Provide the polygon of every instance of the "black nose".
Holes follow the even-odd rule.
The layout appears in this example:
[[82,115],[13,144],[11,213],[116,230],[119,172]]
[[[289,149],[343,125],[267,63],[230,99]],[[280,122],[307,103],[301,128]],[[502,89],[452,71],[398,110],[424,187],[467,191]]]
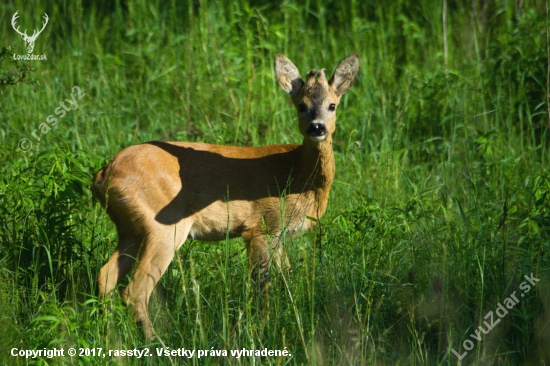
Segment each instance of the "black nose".
[[327,131],[324,123],[312,122],[306,132],[310,136],[316,137],[323,136],[327,134]]

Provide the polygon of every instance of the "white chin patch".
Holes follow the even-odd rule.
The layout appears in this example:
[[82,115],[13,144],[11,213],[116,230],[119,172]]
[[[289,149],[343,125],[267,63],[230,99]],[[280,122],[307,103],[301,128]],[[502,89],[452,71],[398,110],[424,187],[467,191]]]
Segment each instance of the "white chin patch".
[[318,142],[322,141],[326,139],[326,135],[322,135],[324,136],[310,136],[310,138],[314,141]]

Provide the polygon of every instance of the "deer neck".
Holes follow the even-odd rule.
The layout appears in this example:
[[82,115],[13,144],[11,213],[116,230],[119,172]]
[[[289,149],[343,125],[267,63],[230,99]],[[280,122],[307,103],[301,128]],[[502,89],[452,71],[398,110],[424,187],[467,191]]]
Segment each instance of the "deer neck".
[[300,165],[302,176],[305,179],[306,187],[313,190],[322,195],[324,194],[328,195],[334,177],[335,167],[331,136],[327,136],[326,140],[319,142],[315,142],[308,138],[305,138],[301,147]]

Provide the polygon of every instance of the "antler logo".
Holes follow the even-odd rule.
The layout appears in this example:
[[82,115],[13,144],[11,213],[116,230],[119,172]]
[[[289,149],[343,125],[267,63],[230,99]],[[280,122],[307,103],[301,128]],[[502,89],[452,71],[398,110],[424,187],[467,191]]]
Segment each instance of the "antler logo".
[[16,28],[16,21],[18,17],[18,10],[13,16],[11,23],[13,28],[17,33],[21,35],[26,44],[28,54],[32,53],[34,48],[35,42],[37,38],[47,25],[49,19],[46,12],[44,16],[45,21],[42,27],[43,28],[38,31],[35,29],[31,37],[27,35],[27,29],[23,33],[19,31],[19,27]]

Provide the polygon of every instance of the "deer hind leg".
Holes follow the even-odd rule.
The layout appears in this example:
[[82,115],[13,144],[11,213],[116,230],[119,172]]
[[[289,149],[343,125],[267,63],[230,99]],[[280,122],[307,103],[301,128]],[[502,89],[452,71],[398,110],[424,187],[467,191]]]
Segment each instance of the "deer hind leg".
[[155,333],[148,312],[149,299],[154,287],[166,270],[173,259],[175,251],[183,244],[189,232],[191,225],[183,223],[176,224],[176,227],[172,226],[167,226],[155,223],[154,228],[146,237],[142,247],[136,269],[130,282],[123,292],[123,296],[126,300],[127,304],[131,309],[137,322],[141,325],[144,334],[147,340],[151,340],[155,338]]
[[102,299],[110,296],[116,287],[131,270],[137,256],[139,247],[141,243],[134,235],[119,230],[119,242],[117,248],[108,261],[102,268],[98,280],[98,286],[100,298]]

